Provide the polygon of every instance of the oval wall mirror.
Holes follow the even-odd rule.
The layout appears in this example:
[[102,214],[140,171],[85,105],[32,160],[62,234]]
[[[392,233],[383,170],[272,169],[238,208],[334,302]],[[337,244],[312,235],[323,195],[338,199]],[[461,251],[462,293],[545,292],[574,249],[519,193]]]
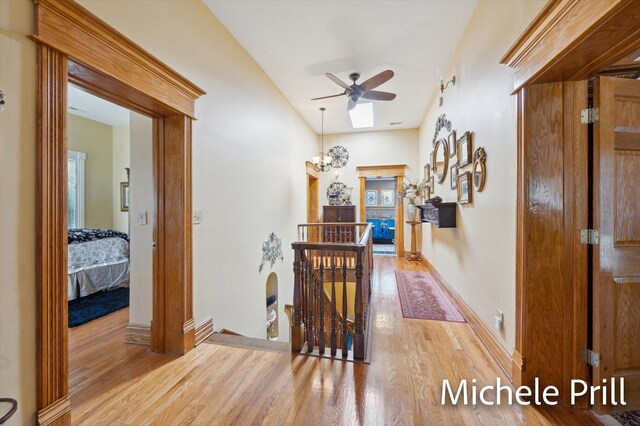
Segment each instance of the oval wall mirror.
[[472,168],[473,181],[475,189],[480,193],[483,189],[485,184],[486,178],[486,154],[483,148],[479,147],[474,153],[474,159],[473,163]]
[[446,139],[439,139],[435,147],[434,164],[435,180],[439,183],[443,183],[445,179],[448,168],[448,163],[449,155],[447,143]]

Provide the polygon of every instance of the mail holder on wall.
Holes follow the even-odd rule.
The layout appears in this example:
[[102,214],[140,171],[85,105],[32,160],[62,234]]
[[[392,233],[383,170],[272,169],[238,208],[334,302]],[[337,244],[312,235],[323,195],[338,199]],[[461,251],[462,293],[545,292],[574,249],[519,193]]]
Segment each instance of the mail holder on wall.
[[432,223],[438,228],[456,228],[456,209],[457,203],[453,202],[444,202],[436,203],[429,202],[418,206],[421,211],[421,221],[425,223]]

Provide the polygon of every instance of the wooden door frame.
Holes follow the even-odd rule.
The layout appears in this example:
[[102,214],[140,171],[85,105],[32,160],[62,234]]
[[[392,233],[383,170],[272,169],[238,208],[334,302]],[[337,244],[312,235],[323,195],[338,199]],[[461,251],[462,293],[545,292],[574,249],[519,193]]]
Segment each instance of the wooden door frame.
[[312,197],[311,190],[311,179],[315,179],[318,186],[320,182],[319,177],[319,172],[315,170],[312,163],[306,160],[306,192],[307,208],[307,223],[314,223],[312,220],[319,221],[320,214],[319,210],[320,202],[319,203],[320,194],[319,189],[315,195],[316,201],[316,208],[315,215],[312,211],[311,198]]
[[[562,387],[569,378],[584,378],[589,371],[580,360],[580,351],[587,343],[588,263],[586,247],[579,243],[579,229],[588,227],[588,131],[579,119],[580,110],[588,106],[587,79],[640,49],[640,29],[636,26],[640,13],[640,3],[632,0],[551,0],[500,61],[514,68],[514,92],[517,96],[518,120],[518,185],[516,228],[516,340],[512,360],[513,381],[515,385],[531,385],[536,376],[543,382],[556,381],[555,385]],[[546,243],[540,238],[538,245],[528,237],[535,231],[557,236],[562,260],[555,259],[553,272],[559,281],[540,286],[542,277],[548,282],[552,278],[536,276],[536,272],[549,258],[544,256]],[[545,178],[545,184],[562,188],[551,201],[541,194],[529,194],[530,184]],[[556,295],[563,303],[557,305],[554,315],[542,315],[532,300],[542,300]],[[540,152],[560,158],[560,171],[540,164]],[[553,131],[535,125],[541,119],[558,127]],[[546,102],[532,102],[530,96],[549,96]],[[563,329],[563,333],[544,333],[559,327]],[[560,391],[566,405],[569,393]],[[581,401],[578,406],[586,408],[586,401]],[[535,149],[527,149],[532,142],[536,144]]]
[[205,92],[161,62],[72,0],[35,0],[35,34],[31,37],[38,45],[38,140],[36,285],[37,293],[37,424],[70,424],[70,403],[68,386],[66,168],[67,146],[67,86],[68,82],[105,99],[153,118],[154,192],[155,203],[153,272],[154,280],[153,298],[152,351],[182,354],[194,347],[194,329],[192,287],[191,183],[191,123],[194,118],[194,101]]
[[[395,178],[395,186],[396,196],[399,200],[399,195],[402,190],[402,184],[405,174],[406,164],[398,165],[359,166],[358,165],[357,170],[360,183],[360,201],[359,218],[360,222],[366,222],[365,190],[366,188],[366,178],[385,177],[391,177]],[[404,247],[404,208],[403,203],[396,201],[395,217],[396,231],[395,235],[396,245],[396,256],[403,257],[405,252]]]

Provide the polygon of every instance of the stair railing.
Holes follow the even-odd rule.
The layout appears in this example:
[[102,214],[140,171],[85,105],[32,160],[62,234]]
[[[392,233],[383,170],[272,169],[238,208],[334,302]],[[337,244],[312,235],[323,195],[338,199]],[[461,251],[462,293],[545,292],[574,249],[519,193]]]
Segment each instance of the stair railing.
[[310,353],[316,351],[320,355],[325,355],[326,347],[330,348],[330,357],[351,358],[361,360],[366,357],[367,338],[366,331],[371,290],[371,279],[373,264],[372,236],[371,225],[366,223],[324,223],[299,225],[299,241],[292,243],[294,254],[294,290],[291,332],[292,351]]

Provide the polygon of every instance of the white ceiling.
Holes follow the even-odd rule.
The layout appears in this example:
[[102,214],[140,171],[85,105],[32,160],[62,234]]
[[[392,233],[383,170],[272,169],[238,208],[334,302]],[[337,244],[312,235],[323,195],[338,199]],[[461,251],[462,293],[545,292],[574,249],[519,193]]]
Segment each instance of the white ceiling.
[[112,126],[129,125],[130,111],[124,108],[98,97],[83,91],[70,84],[68,86],[68,112],[72,114],[96,121]]
[[[353,132],[346,108],[348,98],[342,97],[312,102],[311,98],[341,93],[342,89],[323,75],[328,71],[349,84],[348,75],[352,72],[360,72],[360,83],[381,71],[391,68],[395,73],[394,78],[377,89],[397,93],[396,100],[388,102],[374,102],[374,130],[397,128],[415,128],[420,125],[430,101],[436,94],[439,70],[446,70],[474,10],[477,0],[347,0],[340,1],[314,0],[300,1],[284,0],[203,0],[223,24],[264,70],[315,131],[320,132],[320,106],[325,106],[325,133]],[[389,122],[403,122],[392,127]]]

